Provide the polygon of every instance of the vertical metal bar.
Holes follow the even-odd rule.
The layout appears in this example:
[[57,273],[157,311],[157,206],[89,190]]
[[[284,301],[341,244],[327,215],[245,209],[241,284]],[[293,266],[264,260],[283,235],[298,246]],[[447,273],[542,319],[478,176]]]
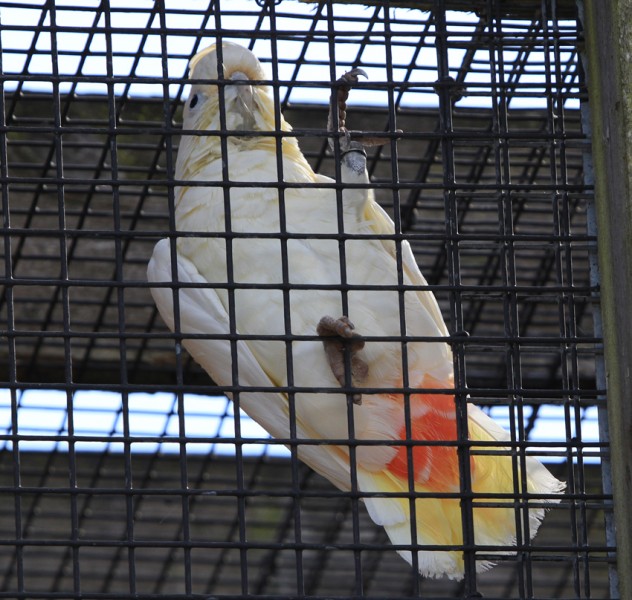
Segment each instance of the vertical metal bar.
[[[350,494],[353,542],[355,547],[353,556],[354,560],[354,595],[363,596],[362,557],[362,552],[359,547],[360,537],[359,514],[360,509],[356,459],[357,447],[355,443],[354,406],[349,393],[347,397],[348,444],[350,475]],[[336,188],[338,246],[340,271],[341,308],[343,315],[349,315],[347,280],[346,241],[343,212],[342,159],[339,138],[334,135],[333,151]],[[336,50],[334,4],[333,0],[327,0],[327,40],[329,49],[330,81],[337,81],[336,68]],[[332,126],[335,132],[339,129],[336,95],[337,88],[333,85],[331,98]],[[345,368],[347,375],[346,387],[351,386],[350,375],[350,367],[346,363]]]
[[[284,138],[281,126],[281,108],[279,70],[278,40],[273,38],[271,42],[272,73],[273,83],[272,88],[274,108],[274,129],[276,164],[276,176],[279,217],[279,241],[281,252],[282,287],[283,301],[284,326],[287,385],[290,390],[294,385],[291,304],[287,228],[285,186],[284,188],[283,151]],[[295,556],[296,593],[300,596],[305,595],[305,583],[303,570],[302,529],[298,450],[296,404],[296,393],[288,391],[289,425],[290,439],[297,442],[290,445],[291,461],[293,509]],[[277,32],[275,2],[269,2],[270,27],[273,32]]]
[[[128,583],[130,594],[135,594],[137,590],[137,582],[135,566],[135,550],[133,546],[134,534],[134,510],[135,496],[129,492],[125,495],[126,519],[126,536],[129,546],[127,554],[128,562]],[[123,390],[121,397],[123,432],[123,436],[125,483],[127,491],[131,492],[133,483],[129,418],[130,414],[129,405],[129,395]],[[110,129],[108,137],[110,159],[116,161],[116,148],[117,140],[115,135],[116,123],[116,118],[113,83],[108,83],[108,124]],[[108,77],[112,77],[113,71],[113,48],[111,36],[106,35],[106,68]],[[117,215],[118,187],[113,180],[112,190],[113,194],[113,221],[114,227],[118,226],[120,232],[120,220]],[[111,15],[109,7],[104,7],[103,14],[105,24],[108,30],[111,26]],[[120,239],[115,239],[116,256],[117,262],[120,256]],[[112,163],[112,178],[116,179],[116,162]],[[121,275],[117,265],[115,269],[115,275]],[[121,324],[121,315],[119,310],[119,327]],[[121,369],[125,368],[121,364]]]
[[[599,438],[601,442],[610,443],[607,404],[607,396],[604,392],[607,387],[607,382],[603,343],[595,346],[595,382],[598,393],[596,400],[598,408],[598,416]],[[613,487],[612,478],[611,453],[607,449],[600,456],[602,487],[604,494],[611,495]],[[605,539],[608,546],[616,547],[616,526],[612,503],[611,499],[604,506]],[[601,278],[599,268],[597,246],[596,242],[590,244],[589,262],[590,284],[595,289],[599,289]],[[593,291],[591,295],[592,299],[592,314],[595,338],[603,338],[603,327],[601,311],[599,303],[599,292]],[[615,562],[617,555],[613,552],[609,552],[609,590],[611,598],[619,598],[618,575]],[[593,159],[590,147],[586,146],[583,159],[585,183],[588,188],[594,186],[594,176]],[[587,233],[597,239],[597,229],[595,204],[594,200],[587,202]],[[588,140],[592,138],[590,115],[590,109],[585,99],[581,104],[582,128]]]
[[[514,240],[514,212],[512,192],[508,187],[512,182],[511,157],[507,135],[509,131],[508,115],[510,90],[503,85],[506,79],[512,79],[516,90],[518,86],[518,76],[515,71],[508,77],[505,67],[504,54],[504,35],[502,19],[497,5],[488,2],[489,11],[488,24],[490,35],[490,73],[492,80],[491,96],[492,104],[492,130],[498,138],[494,144],[494,161],[498,191],[498,230],[505,240],[499,243],[499,260],[498,269],[507,291],[503,295],[504,334],[510,341],[505,343],[506,384],[507,390],[516,390],[507,396],[511,440],[517,448],[512,454],[513,504],[515,512],[516,542],[521,547],[525,541],[525,524],[528,528],[528,512],[521,509],[525,502],[526,484],[525,453],[522,444],[525,439],[522,387],[523,383],[520,348],[516,341],[520,332],[520,325],[516,287],[516,261]],[[516,558],[516,585],[521,596],[531,595],[529,572],[530,561],[528,552],[518,552]],[[526,63],[530,51],[526,50],[523,58]],[[538,27],[533,24],[532,31],[537,35]]]
[[68,465],[70,517],[71,567],[74,593],[81,593],[81,582],[79,552],[78,496],[75,492],[77,485],[77,466],[75,445],[74,406],[74,392],[69,388],[73,380],[73,371],[71,338],[70,287],[64,284],[69,281],[69,261],[66,234],[66,211],[64,173],[64,156],[62,134],[62,121],[59,61],[57,38],[56,7],[54,2],[50,1],[48,5],[51,27],[50,35],[51,51],[52,99],[54,127],[54,154],[56,178],[58,214],[60,264],[59,277],[61,289],[62,316],[64,337],[64,380],[67,386],[66,396],[68,446]]
[[443,180],[444,188],[443,192],[446,220],[445,226],[448,279],[451,290],[450,295],[450,331],[457,334],[451,342],[454,358],[454,376],[458,442],[457,446],[460,480],[460,493],[464,571],[464,592],[466,597],[473,597],[477,595],[477,579],[472,487],[470,464],[471,449],[469,443],[464,341],[466,336],[463,327],[463,319],[460,290],[460,258],[458,218],[458,206],[455,189],[456,181],[452,114],[452,100],[448,84],[450,75],[448,47],[448,35],[445,4],[440,0],[435,0],[434,9],[439,98],[440,130],[443,135],[441,142],[441,149],[444,172]]
[[[174,172],[173,157],[173,140],[171,128],[172,118],[172,112],[169,91],[170,87],[168,65],[167,26],[166,5],[164,0],[157,0],[154,7],[158,14],[161,57],[163,101],[163,117],[167,167],[167,176],[172,176]],[[183,544],[183,567],[184,589],[186,594],[192,594],[192,584],[190,518],[190,510],[191,496],[184,493],[189,487],[189,482],[187,462],[187,443],[181,441],[179,445],[179,465],[181,494],[180,503],[182,517],[181,524],[181,537]],[[186,421],[184,393],[179,390],[177,396],[178,431],[181,440],[186,440]],[[113,178],[119,178],[116,169],[116,136],[112,136],[113,142],[112,171]],[[121,375],[122,382],[126,382],[125,359],[125,345],[121,344],[121,361],[123,365]],[[117,260],[122,257],[120,240],[115,239]],[[119,307],[123,301],[124,287],[119,287]],[[122,329],[125,325],[121,307],[119,311],[119,319]],[[174,187],[170,185],[168,193],[170,197],[174,195]]]
[[[231,166],[229,161],[228,140],[227,135],[220,135],[220,143],[222,162],[222,185],[224,209],[226,256],[228,310],[231,357],[231,381],[235,389],[232,394],[234,405],[235,455],[237,514],[239,542],[238,547],[240,559],[240,582],[242,595],[249,595],[249,577],[246,514],[247,502],[244,469],[243,441],[240,412],[241,408],[240,394],[236,312],[236,293],[234,273],[234,251],[232,226],[230,172]],[[224,69],[222,36],[218,34],[217,45],[217,78],[220,131],[224,133],[228,132],[225,91],[226,83]],[[218,32],[222,31],[222,16],[221,0],[215,0],[215,25]]]
[[[569,234],[565,219],[567,195],[559,189],[564,182],[566,175],[563,165],[564,153],[558,134],[563,118],[563,105],[557,96],[562,83],[558,71],[553,69],[559,64],[558,60],[551,60],[551,54],[556,51],[556,38],[549,29],[549,20],[554,22],[543,2],[542,27],[544,31],[544,59],[547,89],[547,126],[549,137],[549,159],[550,178],[554,186],[551,194],[552,218],[552,229],[555,236],[560,238]],[[555,279],[562,288],[557,298],[557,311],[559,326],[559,335],[562,339],[571,337],[574,327],[572,322],[574,318],[572,300],[564,290],[564,285],[571,286],[572,282],[564,266],[565,244],[562,240],[555,242],[552,265]],[[573,408],[577,406],[570,395],[563,394],[564,425],[566,436],[566,478],[567,490],[573,496],[581,495],[584,491],[582,484],[582,466],[581,457],[577,457],[577,469],[574,468],[574,447],[579,435],[573,432]],[[581,544],[579,538],[582,525],[581,512],[581,501],[574,498],[569,503],[569,516],[572,545],[575,549]],[[559,358],[560,372],[563,386],[568,386],[570,375],[569,363],[574,350],[566,343],[559,345]],[[581,593],[580,558],[576,550],[572,552],[572,579],[574,591],[579,597]],[[558,156],[562,164],[558,167]]]
[[[394,241],[397,272],[399,327],[403,339],[407,334],[407,318],[405,306],[404,270],[403,265],[402,243],[401,200],[398,186],[399,178],[397,143],[393,137],[390,141],[390,160],[391,174],[394,230],[396,237]],[[389,7],[384,7],[385,31],[385,57],[388,87],[388,132],[396,132],[396,103],[394,97],[394,79],[393,56]],[[411,548],[415,548],[419,543],[417,533],[417,502],[415,484],[415,471],[413,445],[409,444],[406,449],[408,469],[408,490],[410,497],[408,501],[411,541]],[[419,382],[410,382],[410,373],[407,342],[401,341],[401,348],[402,388],[408,390]],[[413,441],[411,409],[411,395],[410,391],[405,391],[403,397],[406,441]],[[411,551],[411,565],[414,573],[419,573],[419,554],[415,551]],[[412,582],[413,594],[419,595],[419,577],[414,577]]]
[[[9,184],[2,184],[1,189],[3,240],[4,265],[2,298],[6,303],[7,316],[6,325],[8,371],[7,378],[10,385],[11,407],[11,440],[13,499],[15,542],[14,556],[11,564],[6,566],[3,578],[0,582],[3,589],[7,589],[7,584],[11,579],[14,563],[17,583],[16,592],[25,593],[23,530],[22,499],[20,492],[21,482],[21,472],[20,441],[18,420],[19,396],[16,385],[17,381],[17,363],[14,300],[12,247],[10,235],[11,217]],[[0,78],[0,175],[5,181],[9,175],[4,85],[4,80]],[[0,73],[4,73],[3,60],[2,35],[0,33]],[[0,12],[0,30],[2,16]]]
[[632,77],[632,0],[621,0],[615,3],[583,2],[587,76],[591,113],[593,160],[595,181],[595,204],[600,281],[607,387],[608,422],[616,531],[619,593],[621,598],[632,598],[632,512],[629,507],[632,490],[632,434],[632,334],[632,244],[632,212],[630,201],[632,194]]

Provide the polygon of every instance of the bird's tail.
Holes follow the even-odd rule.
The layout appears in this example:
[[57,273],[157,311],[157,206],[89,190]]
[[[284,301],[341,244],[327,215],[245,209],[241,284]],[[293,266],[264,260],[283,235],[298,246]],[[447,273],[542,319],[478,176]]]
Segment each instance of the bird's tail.
[[[397,453],[385,469],[377,473],[358,469],[358,485],[361,491],[370,495],[364,499],[370,515],[377,524],[384,526],[393,544],[397,546],[429,546],[416,551],[420,575],[435,577],[444,576],[454,579],[462,579],[464,572],[463,549],[463,514],[459,494],[463,493],[456,442],[457,438],[453,396],[445,393],[411,395],[410,431],[403,431],[401,438],[410,442],[397,448]],[[518,456],[502,444],[508,440],[508,433],[478,408],[472,405],[468,407],[469,468],[473,500],[471,505],[474,541],[477,546],[510,546],[516,543],[518,522],[521,541],[527,541],[534,536],[545,513],[545,507],[528,508],[528,527],[523,523],[524,508],[518,509],[517,502],[542,504],[559,502],[559,498],[550,496],[563,491],[564,487],[536,458]],[[432,378],[425,377],[423,388],[445,388]],[[410,549],[399,548],[398,552],[412,565],[414,555]],[[494,565],[488,561],[477,561],[477,571],[483,571]],[[511,552],[490,550],[485,553],[506,554]],[[522,472],[526,472],[526,490],[523,485]],[[412,473],[409,480],[409,460]],[[475,442],[488,442],[479,446]]]

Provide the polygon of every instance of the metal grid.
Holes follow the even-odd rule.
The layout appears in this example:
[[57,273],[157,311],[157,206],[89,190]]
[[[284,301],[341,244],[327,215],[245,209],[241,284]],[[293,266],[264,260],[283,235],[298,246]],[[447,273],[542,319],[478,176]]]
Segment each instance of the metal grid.
[[[239,2],[225,0],[190,9],[171,3],[23,3],[1,2],[4,122],[2,141],[4,286],[1,306],[6,338],[0,356],[7,392],[3,399],[0,524],[2,559],[0,597],[69,598],[275,595],[288,596],[554,598],[611,597],[612,532],[603,525],[611,499],[602,486],[600,464],[605,447],[596,434],[597,409],[603,407],[604,390],[598,321],[592,322],[599,295],[593,259],[592,190],[583,178],[588,139],[582,129],[583,81],[577,49],[581,36],[572,6],[565,2],[539,2],[536,9],[488,0],[477,14],[447,11],[451,3],[436,2],[435,10],[354,6],[343,3]],[[315,171],[334,176],[337,167],[327,145],[325,130],[331,81],[352,66],[362,66],[370,76],[350,97],[349,119],[358,130],[404,130],[398,144],[370,152],[368,164],[378,200],[398,220],[443,311],[458,361],[465,367],[469,397],[508,426],[518,418],[517,439],[528,440],[568,487],[563,502],[550,512],[533,544],[487,573],[461,583],[419,578],[389,547],[385,535],[350,496],[341,494],[255,429],[248,438],[245,416],[234,417],[226,399],[195,396],[215,393],[207,376],[190,358],[177,359],[173,341],[151,302],[144,272],[154,243],[170,232],[174,167],[188,59],[219,36],[250,47],[271,69],[283,111]],[[240,420],[243,438],[235,438],[234,419]]]

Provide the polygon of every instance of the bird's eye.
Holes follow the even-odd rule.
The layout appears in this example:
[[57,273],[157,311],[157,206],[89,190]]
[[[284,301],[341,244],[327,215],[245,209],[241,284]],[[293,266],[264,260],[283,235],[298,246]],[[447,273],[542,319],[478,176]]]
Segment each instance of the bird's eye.
[[196,105],[198,101],[198,95],[196,94],[194,95],[193,95],[190,101],[189,107],[193,109]]

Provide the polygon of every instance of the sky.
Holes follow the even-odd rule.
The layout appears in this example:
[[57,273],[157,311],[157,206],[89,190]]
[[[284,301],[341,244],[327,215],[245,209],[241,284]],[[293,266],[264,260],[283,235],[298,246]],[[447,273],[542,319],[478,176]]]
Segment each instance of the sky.
[[[162,54],[168,53],[167,76],[175,81],[168,90],[172,98],[179,94],[191,52],[210,45],[214,40],[211,36],[198,42],[199,29],[215,27],[215,23],[204,20],[203,12],[209,2],[198,0],[186,2],[166,0],[165,27],[173,33],[163,38],[160,34],[161,20],[152,14],[153,0],[110,0],[110,22],[97,12],[100,0],[56,0],[55,24],[59,29],[56,39],[58,61],[53,61],[51,34],[46,31],[34,33],[44,13],[43,26],[50,25],[50,16],[42,11],[43,0],[23,0],[19,6],[3,7],[1,11],[2,24],[3,71],[6,75],[22,73],[26,64],[28,74],[49,76],[56,67],[62,80],[60,93],[72,90],[72,82],[63,78],[78,75],[86,79],[75,84],[74,93],[108,93],[102,78],[108,68],[107,57],[110,40],[112,76],[125,78],[132,74],[139,79],[128,88],[124,82],[114,84],[115,93],[127,93],[133,96],[162,96],[163,86],[150,80],[162,76]],[[331,75],[328,64],[330,49],[326,37],[327,21],[321,18],[312,32],[314,4],[287,0],[277,7],[276,30],[289,33],[277,43],[278,54],[283,60],[278,66],[280,79],[303,82],[323,82],[323,87],[293,87],[290,98],[293,103],[305,102],[328,103]],[[393,80],[420,84],[403,95],[402,105],[436,106],[438,99],[431,86],[437,78],[434,38],[431,33],[422,51],[415,57],[415,45],[409,41],[419,38],[418,12],[393,8],[390,29],[396,50],[393,54]],[[343,63],[345,57],[355,57],[364,42],[358,34],[367,29],[375,8],[351,4],[335,6],[337,41],[335,49],[338,62]],[[528,56],[529,68],[520,77],[521,89],[510,98],[512,108],[546,108],[545,85],[556,78],[556,73],[546,74],[546,56],[536,49]],[[246,45],[251,41],[248,32],[256,27],[261,9],[254,0],[223,0],[219,24],[227,40]],[[459,102],[460,107],[490,107],[489,49],[482,47],[476,54],[465,81],[472,93]],[[450,12],[446,18],[454,47],[448,48],[448,61],[452,76],[456,76],[477,21],[474,14]],[[386,81],[387,76],[382,23],[371,27],[373,43],[363,45],[362,61],[370,82]],[[364,89],[350,100],[354,104],[387,105],[387,91]],[[264,63],[272,57],[271,39],[262,38],[255,41],[253,51]],[[517,60],[520,48],[509,45],[503,51],[504,63],[510,64]],[[52,84],[44,80],[25,85],[25,90],[51,92]],[[312,37],[297,73],[295,69],[307,35]],[[528,30],[529,22],[515,21],[516,36]],[[559,58],[563,63],[571,55],[562,43]],[[271,22],[267,18],[258,27],[259,32],[270,30]],[[509,71],[496,77],[510,83],[514,75]],[[566,101],[567,108],[579,108],[575,98]],[[412,61],[418,66],[411,74],[405,69]],[[9,79],[5,87],[9,91],[17,85]],[[104,30],[109,26],[114,30],[109,40]],[[35,41],[36,53],[29,58],[29,50]],[[567,81],[563,74],[558,74],[559,81]],[[136,64],[135,54],[141,54]],[[88,56],[81,55],[88,48]]]

